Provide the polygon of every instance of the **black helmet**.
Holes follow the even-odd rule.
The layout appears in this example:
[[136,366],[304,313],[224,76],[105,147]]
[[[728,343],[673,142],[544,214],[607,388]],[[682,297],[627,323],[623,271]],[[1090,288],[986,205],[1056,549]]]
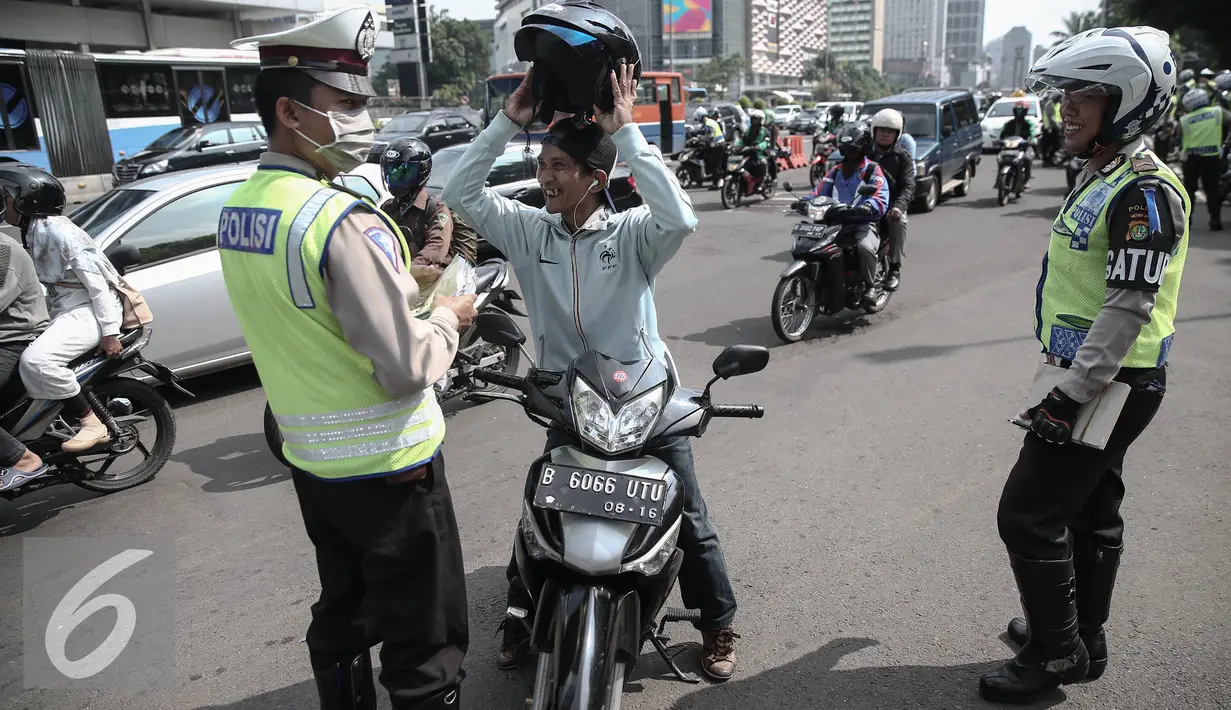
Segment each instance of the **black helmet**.
[[605,8],[588,0],[570,0],[566,2],[546,4],[524,18],[514,40],[517,59],[534,64],[531,90],[536,101],[540,102],[536,118],[544,124],[551,124],[557,111],[572,114],[589,114],[596,105],[604,112],[610,112],[615,104],[609,74],[623,64],[634,64],[634,78],[641,77],[640,55],[636,42],[626,24]]
[[865,156],[870,145],[871,137],[866,125],[860,121],[843,126],[837,135],[836,139],[838,148],[844,158],[851,158],[857,156]]
[[381,156],[380,163],[382,175],[387,188],[394,197],[400,199],[414,199],[426,184],[432,169],[432,154],[430,149],[423,141],[413,138],[403,137],[394,140],[387,146]]
[[[14,209],[24,218],[62,214],[66,203],[65,191],[61,183],[53,176],[41,168],[28,164],[12,162],[0,162],[0,190],[14,197]],[[3,203],[0,203],[0,214],[3,213]]]
[[840,119],[845,113],[844,107],[838,104],[834,104],[829,107],[827,111],[829,115],[830,115],[836,119]]

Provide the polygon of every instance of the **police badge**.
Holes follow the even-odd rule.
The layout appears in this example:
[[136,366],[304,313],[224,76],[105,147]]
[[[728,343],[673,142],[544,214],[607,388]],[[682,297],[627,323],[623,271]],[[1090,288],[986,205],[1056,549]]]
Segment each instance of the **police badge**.
[[375,24],[372,13],[367,15],[356,37],[356,50],[364,62],[369,62],[374,55],[376,44],[377,33]]

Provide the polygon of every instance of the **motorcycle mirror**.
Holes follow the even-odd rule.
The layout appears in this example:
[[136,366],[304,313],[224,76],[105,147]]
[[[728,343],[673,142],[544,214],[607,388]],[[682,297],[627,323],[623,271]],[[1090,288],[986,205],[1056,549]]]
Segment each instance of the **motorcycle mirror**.
[[526,341],[526,337],[514,321],[506,314],[496,311],[487,311],[476,315],[473,325],[479,337],[492,344],[503,347],[521,347]]
[[766,347],[753,345],[741,345],[728,346],[714,359],[713,370],[715,376],[723,379],[755,373],[765,369],[770,359],[769,351]]
[[793,187],[791,183],[789,182],[785,182],[782,186],[785,191],[788,192],[793,192]]
[[857,193],[862,196],[869,197],[875,195],[878,191],[878,186],[868,183],[862,183],[857,189]]

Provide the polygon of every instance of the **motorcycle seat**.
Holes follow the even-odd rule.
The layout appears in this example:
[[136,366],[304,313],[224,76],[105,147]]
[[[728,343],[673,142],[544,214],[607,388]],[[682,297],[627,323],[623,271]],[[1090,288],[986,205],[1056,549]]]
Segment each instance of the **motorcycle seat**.
[[492,285],[505,268],[505,261],[497,259],[492,259],[479,264],[476,268],[476,289],[478,293],[482,293],[490,289]]
[[[97,354],[97,347],[68,363],[68,368],[75,370],[91,363],[96,360],[105,360],[105,356]],[[127,348],[138,340],[145,330],[145,326],[140,326],[131,330],[122,330],[119,336],[122,347]]]

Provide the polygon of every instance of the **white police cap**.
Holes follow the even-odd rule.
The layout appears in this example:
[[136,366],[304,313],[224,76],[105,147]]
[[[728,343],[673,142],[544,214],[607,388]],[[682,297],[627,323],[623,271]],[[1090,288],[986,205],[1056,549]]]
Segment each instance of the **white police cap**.
[[240,39],[230,43],[236,48],[256,44],[262,69],[299,69],[321,82],[344,91],[366,96],[376,96],[368,75],[368,65],[374,53],[378,29],[374,14],[368,6],[357,5],[340,9],[310,23],[284,31]]

